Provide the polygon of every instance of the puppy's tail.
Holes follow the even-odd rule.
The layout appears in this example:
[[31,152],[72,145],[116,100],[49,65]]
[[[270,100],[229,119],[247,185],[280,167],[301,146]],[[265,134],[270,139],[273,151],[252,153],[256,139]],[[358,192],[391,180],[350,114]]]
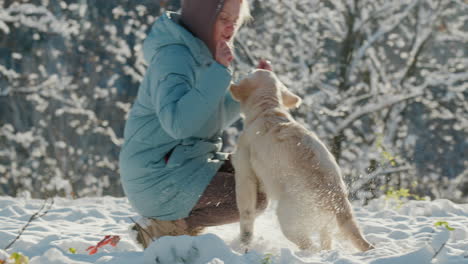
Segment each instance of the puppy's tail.
[[342,197],[341,202],[341,206],[336,209],[336,217],[339,228],[346,238],[350,239],[355,247],[362,251],[366,251],[374,248],[363,236],[361,232],[353,215],[352,208],[350,203],[346,197]]

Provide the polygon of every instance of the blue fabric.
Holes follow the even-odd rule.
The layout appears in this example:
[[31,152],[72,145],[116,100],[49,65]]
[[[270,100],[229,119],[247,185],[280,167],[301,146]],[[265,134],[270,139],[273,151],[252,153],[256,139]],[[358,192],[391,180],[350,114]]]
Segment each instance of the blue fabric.
[[[123,188],[131,204],[140,215],[165,220],[173,220],[187,217],[207,186],[226,158],[226,153],[221,153],[222,142],[220,137],[223,130],[240,117],[240,104],[233,100],[228,90],[231,80],[231,73],[229,69],[213,60],[212,55],[205,44],[178,24],[179,14],[167,12],[155,22],[144,44],[144,55],[148,68],[126,122],[124,134],[125,140],[120,153],[120,171]],[[163,157],[172,149],[172,153],[166,165]]]

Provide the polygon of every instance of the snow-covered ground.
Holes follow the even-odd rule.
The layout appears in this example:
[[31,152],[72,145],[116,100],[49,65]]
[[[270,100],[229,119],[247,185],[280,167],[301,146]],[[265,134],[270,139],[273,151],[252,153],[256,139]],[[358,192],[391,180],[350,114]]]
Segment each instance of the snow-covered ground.
[[[447,200],[425,201],[410,201],[400,207],[396,205],[389,206],[385,199],[374,200],[367,206],[354,208],[360,225],[368,240],[376,245],[376,249],[364,253],[356,252],[347,241],[336,242],[333,250],[314,253],[300,251],[281,235],[274,213],[274,203],[256,222],[255,238],[253,248],[246,254],[240,253],[238,235],[238,224],[226,225],[207,229],[206,234],[196,237],[164,237],[156,241],[144,253],[129,236],[128,228],[132,221],[129,217],[138,218],[125,199],[108,197],[96,198],[71,199],[55,198],[53,206],[46,215],[33,221],[23,234],[7,252],[2,251],[15,237],[31,216],[40,209],[45,201],[6,197],[0,197],[0,259],[4,256],[17,252],[29,257],[29,264],[58,264],[111,263],[118,264],[157,263],[236,264],[240,263],[257,264],[281,264],[344,263],[401,264],[446,263],[457,264],[468,263],[468,204],[455,204]],[[107,235],[119,235],[121,239],[117,246],[105,245],[94,255],[88,255],[87,248],[96,244]],[[436,227],[435,222],[446,221],[451,232],[444,225]]]

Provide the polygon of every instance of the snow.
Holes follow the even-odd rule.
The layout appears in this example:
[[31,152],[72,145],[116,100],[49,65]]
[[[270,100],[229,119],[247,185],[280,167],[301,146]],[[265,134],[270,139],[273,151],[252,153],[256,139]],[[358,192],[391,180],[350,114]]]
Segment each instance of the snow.
[[[84,198],[78,199],[54,198],[54,203],[47,214],[31,222],[22,235],[7,251],[0,250],[0,258],[4,258],[12,253],[17,252],[29,257],[31,264],[140,263],[247,264],[254,263],[285,264],[340,263],[364,263],[379,264],[420,263],[455,264],[468,263],[468,204],[455,204],[448,200],[422,201],[410,201],[400,205],[383,198],[372,200],[366,207],[355,206],[355,214],[366,238],[375,245],[376,249],[364,253],[358,252],[338,235],[333,250],[312,253],[299,250],[281,234],[274,212],[274,202],[257,220],[254,242],[248,253],[242,253],[238,237],[238,223],[209,228],[200,236],[163,237],[155,241],[144,253],[131,237],[129,230],[133,218],[137,221],[138,217],[125,198],[106,197],[98,198]],[[4,248],[12,241],[34,213],[38,212],[45,202],[41,200],[6,197],[0,197],[0,249]],[[96,255],[88,255],[86,249],[90,246],[96,245],[106,235],[117,235],[122,238],[116,247],[107,245],[99,249]],[[435,222],[444,221],[454,230],[450,231],[444,226],[436,227]],[[70,248],[76,249],[76,254],[71,253]]]

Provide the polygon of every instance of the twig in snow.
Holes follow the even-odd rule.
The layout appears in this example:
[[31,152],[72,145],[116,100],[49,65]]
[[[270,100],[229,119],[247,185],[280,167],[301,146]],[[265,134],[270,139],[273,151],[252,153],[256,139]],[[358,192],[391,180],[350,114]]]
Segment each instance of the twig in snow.
[[446,243],[445,241],[442,245],[432,258],[433,259],[435,259],[437,256],[441,251],[446,244]]
[[130,216],[131,221],[135,224],[136,230],[139,233],[141,231],[145,232],[152,241],[153,243],[154,241],[154,240],[152,236],[143,228],[131,217]]
[[[49,210],[50,210],[54,203],[54,199],[52,198],[44,201],[43,205],[41,207],[37,212],[32,215],[26,224],[20,231],[16,238],[6,246],[4,250],[6,251],[8,249],[18,240],[23,233],[31,223],[33,221],[47,214]],[[50,205],[49,203],[50,200]]]

